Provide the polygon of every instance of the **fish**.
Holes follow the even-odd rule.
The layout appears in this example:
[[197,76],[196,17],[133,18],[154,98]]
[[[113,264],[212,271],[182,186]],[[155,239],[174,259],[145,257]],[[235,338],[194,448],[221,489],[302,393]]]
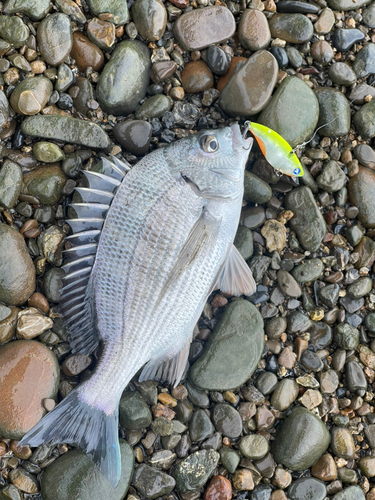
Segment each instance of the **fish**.
[[156,379],[176,386],[180,381],[186,367],[194,328],[211,293],[216,288],[233,295],[252,295],[256,286],[248,266],[233,243],[240,217],[244,186],[244,170],[254,139],[242,137],[239,124],[216,130],[201,131],[148,154],[133,167],[115,158],[103,157],[96,171],[83,171],[88,187],[77,187],[70,208],[75,218],[67,219],[74,233],[66,239],[72,247],[64,251],[68,261],[62,266],[66,274],[63,280],[61,314],[70,332],[70,342],[73,353],[92,354],[102,340],[103,351],[91,377],[76,387],[22,439],[21,444],[34,447],[44,444],[68,443],[78,445],[90,458],[114,487],[118,484],[121,472],[118,432],[118,406],[123,391],[133,377],[142,369],[139,380]]
[[254,122],[248,122],[248,126],[249,130],[253,135],[267,161],[271,164],[274,169],[281,172],[286,175],[292,177],[300,177],[304,175],[303,168],[297,156],[292,148],[286,140],[276,132],[268,127]]

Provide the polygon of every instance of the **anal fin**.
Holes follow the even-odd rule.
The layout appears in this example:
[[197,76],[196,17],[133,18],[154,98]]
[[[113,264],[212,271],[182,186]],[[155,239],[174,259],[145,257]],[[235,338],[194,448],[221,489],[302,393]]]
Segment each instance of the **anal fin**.
[[216,285],[222,292],[237,296],[242,295],[252,295],[256,290],[256,285],[250,269],[236,247],[232,244],[221,271],[218,278]]

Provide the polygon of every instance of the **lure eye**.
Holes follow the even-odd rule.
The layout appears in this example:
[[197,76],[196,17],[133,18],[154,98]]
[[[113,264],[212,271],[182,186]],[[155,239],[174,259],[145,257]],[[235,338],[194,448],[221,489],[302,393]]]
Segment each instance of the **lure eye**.
[[217,140],[214,136],[210,135],[205,135],[200,138],[200,145],[203,151],[207,153],[212,153],[217,151],[219,147],[218,141]]
[[296,176],[300,174],[301,170],[300,168],[296,168],[293,170],[293,174],[296,175]]

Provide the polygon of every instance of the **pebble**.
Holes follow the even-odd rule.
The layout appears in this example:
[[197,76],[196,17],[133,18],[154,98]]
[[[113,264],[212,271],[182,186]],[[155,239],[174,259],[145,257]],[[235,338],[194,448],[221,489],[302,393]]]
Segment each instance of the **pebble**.
[[33,149],[33,153],[36,158],[40,161],[46,163],[54,163],[63,160],[65,156],[63,152],[56,144],[48,142],[41,141],[34,144]]
[[337,479],[337,467],[335,462],[332,456],[329,453],[322,455],[322,456],[311,469],[311,472],[313,476],[323,481],[333,481]]
[[367,383],[362,369],[360,365],[355,361],[353,360],[346,363],[345,367],[346,383],[349,390],[354,393],[365,391],[367,387]]
[[259,112],[266,106],[270,99],[277,80],[278,68],[277,62],[273,55],[268,52],[262,50],[255,53],[236,71],[225,86],[220,95],[219,102],[220,106],[224,111],[232,116],[246,116],[253,115]]
[[228,72],[231,62],[231,56],[220,47],[215,45],[211,45],[207,50],[206,55],[206,61],[210,69],[214,74],[219,75],[224,75]]
[[167,79],[171,77],[175,72],[177,68],[177,65],[175,61],[160,61],[153,64],[151,70],[151,78],[155,84],[162,82]]
[[205,484],[217,465],[220,457],[219,453],[213,450],[201,450],[193,453],[176,465],[172,472],[172,474],[176,482],[176,490],[181,494],[200,489]]
[[0,410],[0,435],[12,439],[20,439],[28,431],[44,416],[45,412],[42,402],[44,398],[56,398],[59,379],[59,366],[55,355],[41,343],[30,340],[18,340],[0,347],[1,390],[3,401]]
[[252,51],[256,51],[267,48],[271,40],[271,34],[266,16],[261,11],[254,9],[246,9],[242,14],[238,29],[238,36],[239,40],[244,47]]
[[277,3],[277,11],[281,13],[295,13],[312,14],[316,14],[320,11],[318,5],[308,3],[296,0],[282,0]]
[[354,44],[364,39],[364,35],[365,36],[361,30],[355,28],[347,29],[339,28],[335,30],[332,39],[333,46],[340,51],[347,51],[351,49]]
[[309,477],[297,479],[288,489],[288,497],[292,500],[325,500],[327,492],[326,487],[324,483],[314,478],[307,478]]
[[234,244],[244,259],[244,260],[248,260],[253,254],[253,247],[254,249],[253,240],[253,236],[251,230],[243,226],[240,226],[237,231],[235,239]]
[[8,15],[20,13],[24,13],[34,21],[40,20],[44,18],[48,12],[50,4],[48,0],[41,0],[36,4],[35,4],[29,0],[6,0],[4,7],[4,14]]
[[292,470],[303,470],[313,465],[327,449],[330,441],[330,436],[326,427],[316,415],[306,409],[301,407],[294,408],[290,415],[285,419],[277,430],[276,437],[272,444],[272,452],[275,460]]
[[[310,137],[314,131],[318,121],[319,111],[319,105],[313,91],[302,81],[298,78],[294,77],[287,77],[282,82],[263,111],[258,119],[258,122],[278,132],[293,148]],[[299,120],[296,123],[295,116],[299,116]]]
[[136,0],[133,5],[131,10],[133,21],[134,22],[138,32],[144,40],[153,41],[159,40],[164,34],[167,21],[167,12],[163,3],[159,0]]
[[372,287],[372,279],[368,277],[360,277],[359,279],[350,285],[347,289],[347,291],[348,295],[355,299],[357,299],[363,297],[369,293],[371,291]]
[[349,486],[349,487],[335,494],[332,500],[365,500],[365,496],[362,490],[359,486]]
[[46,105],[49,99],[53,89],[51,82],[46,78],[42,76],[31,78],[26,78],[16,86],[16,88],[10,98],[10,104],[17,113],[24,115],[33,115],[39,113]]
[[92,18],[89,22],[87,26],[87,33],[89,38],[96,46],[105,51],[110,50],[113,46],[115,42],[116,38],[116,31],[115,26],[113,23],[96,18]]
[[314,24],[314,28],[315,32],[319,35],[324,35],[329,33],[334,25],[335,21],[335,17],[334,13],[330,8],[326,7],[322,12],[319,17],[318,21]]
[[276,388],[278,384],[278,380],[276,375],[275,374],[271,372],[265,371],[257,378],[256,383],[256,387],[263,393],[261,394],[267,395],[273,392]]
[[318,40],[312,44],[311,49],[311,55],[315,61],[324,66],[328,65],[334,57],[334,54],[332,49],[328,42],[324,40]]
[[297,398],[299,394],[299,387],[297,383],[292,379],[287,378],[280,381],[277,386],[275,391],[273,392],[271,400],[271,404],[276,410],[280,411],[284,411],[288,409],[291,405]]
[[367,26],[371,28],[375,28],[375,5],[373,1],[363,12],[363,23]]
[[10,482],[17,487],[20,491],[31,494],[39,493],[39,485],[37,479],[31,474],[26,471],[21,467],[11,470],[8,477]]
[[181,80],[182,86],[185,92],[190,93],[202,92],[212,87],[214,82],[212,72],[204,61],[199,60],[197,61],[192,61],[186,64],[181,74]]
[[271,219],[265,222],[261,230],[261,235],[265,238],[268,251],[271,253],[275,251],[280,252],[284,249],[286,242],[286,232],[285,225],[278,221],[273,219]]
[[375,43],[369,43],[363,46],[361,50],[356,54],[355,60],[353,64],[353,68],[358,78],[362,78],[370,74],[375,74]]
[[[111,498],[111,500],[121,500],[126,494],[129,487],[133,471],[134,461],[134,457],[132,449],[124,440],[120,439],[121,466],[122,470],[120,481],[117,487],[113,488],[85,453],[78,449],[73,449],[57,458],[45,471],[42,482],[41,491],[44,500],[70,500],[74,498],[80,498],[80,500],[100,500],[104,498]],[[152,467],[147,467],[153,471]],[[82,485],[85,485],[83,490]]]
[[232,439],[238,438],[241,434],[242,430],[242,422],[241,417],[237,410],[231,406],[227,404],[217,404],[214,408],[212,414],[212,420],[214,424],[216,430],[222,434],[222,435]]
[[355,113],[353,121],[358,133],[365,139],[370,139],[375,136],[375,123],[374,119],[375,115],[375,100],[364,105]]
[[256,460],[261,459],[265,456],[269,448],[268,443],[264,436],[260,434],[251,434],[246,436],[242,437],[239,443],[239,448],[243,456],[252,460]]
[[[15,334],[17,320],[18,312],[21,310],[17,307],[13,307],[9,309],[9,315],[7,314],[0,322],[0,345],[12,340]],[[3,306],[4,310],[8,309]]]
[[375,457],[367,456],[365,456],[358,461],[358,464],[361,471],[364,476],[370,478],[375,476]]
[[320,133],[325,136],[330,137],[344,135],[348,133],[350,128],[350,108],[349,103],[343,94],[336,89],[325,88],[321,88],[314,91],[319,102],[319,116],[318,127],[321,126]]
[[291,274],[283,270],[279,270],[277,273],[277,278],[278,284],[282,292],[289,297],[298,298],[302,295],[302,291],[296,280],[295,280]]
[[73,42],[71,24],[68,16],[62,13],[54,13],[47,17],[39,24],[37,32],[37,38],[39,49],[45,61],[52,66],[57,66],[64,62],[65,59],[71,51]]
[[259,312],[252,304],[245,300],[239,299],[229,304],[211,335],[201,356],[192,366],[190,372],[190,380],[199,388],[213,390],[228,390],[239,386],[247,380],[256,368],[263,350],[264,335],[263,322]]
[[304,249],[313,252],[319,249],[321,243],[326,232],[326,225],[322,215],[317,206],[312,192],[310,188],[305,186],[295,189],[288,193],[285,199],[285,204],[286,208],[294,213],[294,217],[290,221],[290,225],[297,235],[300,243]]
[[276,14],[270,19],[269,24],[271,34],[273,38],[279,38],[293,44],[301,44],[309,41],[312,37],[314,29],[312,23],[305,15],[298,13],[293,13],[291,14]]
[[0,170],[0,206],[6,209],[12,209],[16,204],[22,188],[22,183],[23,181],[21,168],[15,163],[10,160],[5,160]]
[[193,414],[189,422],[189,432],[192,442],[202,441],[210,437],[214,432],[214,428],[209,417],[203,409],[197,409]]
[[375,200],[373,196],[375,185],[375,172],[361,166],[358,173],[350,179],[348,187],[350,201],[352,205],[357,207],[359,211],[358,218],[366,228],[375,228]]
[[36,337],[53,327],[53,320],[45,316],[39,312],[37,308],[30,307],[19,312],[17,322],[16,330],[18,339],[31,339]]
[[235,20],[229,9],[219,5],[207,7],[203,9],[196,9],[181,15],[174,24],[174,34],[179,43],[186,49],[191,51],[203,49],[211,45],[223,42],[232,36],[235,31]]
[[232,479],[232,483],[235,489],[239,491],[250,491],[254,489],[254,482],[253,473],[249,470],[245,469],[241,469],[236,471]]
[[324,267],[323,262],[319,259],[310,259],[296,267],[291,271],[292,275],[298,283],[307,283],[313,281],[317,279],[322,275]]
[[346,428],[340,427],[333,427],[331,431],[331,443],[330,445],[333,452],[336,456],[349,460],[353,458],[355,451],[355,447],[352,435]]
[[101,149],[107,149],[110,145],[110,141],[108,136],[104,130],[97,124],[66,116],[50,115],[41,116],[39,115],[30,117],[24,120],[21,127],[23,133],[27,135],[59,140],[89,147]]
[[78,31],[73,33],[73,41],[72,48],[70,52],[70,56],[74,59],[79,71],[83,73],[90,67],[95,71],[100,71],[105,63],[104,55],[101,49],[96,45],[86,36],[82,33]]
[[348,87],[356,83],[357,79],[355,72],[351,68],[347,63],[337,62],[329,67],[328,74],[331,80],[338,85],[343,85]]
[[103,110],[114,115],[127,115],[135,110],[138,105],[139,101],[145,97],[148,84],[149,86],[151,62],[148,48],[138,40],[126,40],[117,45],[109,61],[105,66],[102,72],[96,87],[96,97]]
[[232,487],[230,481],[226,478],[220,475],[217,475],[212,478],[208,484],[206,488],[203,496],[203,500],[231,500],[232,496]]
[[354,149],[354,154],[355,156],[361,164],[373,170],[375,170],[375,152],[371,147],[366,144],[358,144]]
[[135,115],[136,119],[155,118],[161,118],[165,113],[169,111],[171,107],[171,103],[170,99],[166,96],[162,95],[157,95],[150,97],[136,110]]
[[122,25],[126,24],[129,20],[129,13],[127,3],[120,0],[88,0],[89,7],[93,14],[99,17],[102,14],[111,14],[110,21],[117,25]]
[[133,120],[129,121],[124,121],[117,123],[113,129],[113,134],[117,142],[118,142],[129,152],[137,156],[141,156],[146,155],[149,149],[152,133],[152,127],[147,121],[141,120]]
[[353,2],[350,0],[327,0],[328,6],[335,10],[344,11],[350,11],[359,9],[364,6],[368,4],[372,0],[358,0],[354,6],[353,7]]
[[40,200],[40,202],[46,205],[52,205],[58,202],[61,196],[62,189],[65,184],[67,179],[58,165],[41,166],[30,172],[24,176],[24,182],[23,193],[35,196]]
[[281,69],[288,65],[289,59],[288,61],[288,56],[286,50],[282,47],[272,47],[271,52],[275,57],[278,63],[279,68]]
[[0,15],[0,28],[1,38],[13,45],[16,49],[22,47],[26,43],[29,36],[29,29],[19,16],[12,16]]

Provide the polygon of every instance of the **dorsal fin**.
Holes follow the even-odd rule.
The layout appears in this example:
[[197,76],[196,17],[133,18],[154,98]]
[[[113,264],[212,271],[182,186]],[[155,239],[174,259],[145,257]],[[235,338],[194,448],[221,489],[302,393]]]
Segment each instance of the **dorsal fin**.
[[63,286],[61,292],[60,311],[70,333],[70,342],[73,353],[91,354],[98,345],[99,337],[95,324],[95,315],[91,281],[90,278],[95,259],[101,232],[108,210],[117,190],[121,183],[125,174],[130,169],[130,165],[114,157],[108,158],[103,156],[91,171],[82,171],[89,187],[77,187],[75,191],[74,203],[70,204],[68,211],[71,218],[66,220],[74,233],[65,239],[72,246],[64,251],[65,262],[62,268],[67,274],[62,278]]

